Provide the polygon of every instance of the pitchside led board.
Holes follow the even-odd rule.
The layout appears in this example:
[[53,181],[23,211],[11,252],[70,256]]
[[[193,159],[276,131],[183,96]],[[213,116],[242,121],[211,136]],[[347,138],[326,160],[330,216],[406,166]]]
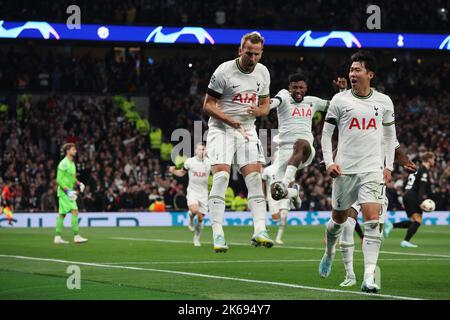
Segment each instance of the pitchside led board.
[[[158,213],[152,212],[83,212],[79,217],[79,223],[80,227],[129,227],[152,226],[187,226],[189,220],[187,212],[162,212]],[[26,228],[55,227],[57,213],[14,213],[14,228]],[[291,211],[288,217],[288,225],[323,225],[327,223],[330,218],[330,211]],[[252,225],[253,219],[250,212],[246,211],[244,212],[226,212],[224,218],[224,226],[245,226]],[[423,214],[423,225],[450,225],[450,211],[438,211]],[[388,211],[387,218],[393,223],[408,219],[404,211]],[[0,216],[0,228],[10,228],[6,217]],[[268,213],[266,217],[266,225],[271,226],[276,225]],[[210,226],[210,220],[208,214],[205,219],[205,225]],[[70,227],[70,219],[65,220],[66,227]]]
[[[81,24],[79,29],[70,29],[66,24],[31,21],[25,22],[15,22],[0,20],[0,39],[26,39],[94,41],[103,41],[145,43],[172,44],[177,43],[211,45],[238,45],[243,34],[254,31],[250,29],[220,29],[196,27],[133,26]],[[412,49],[450,50],[450,34],[427,34],[360,32],[338,31],[323,31],[319,32],[310,30],[296,31],[266,30],[255,30],[262,34],[265,38],[267,46],[306,47],[381,48]]]

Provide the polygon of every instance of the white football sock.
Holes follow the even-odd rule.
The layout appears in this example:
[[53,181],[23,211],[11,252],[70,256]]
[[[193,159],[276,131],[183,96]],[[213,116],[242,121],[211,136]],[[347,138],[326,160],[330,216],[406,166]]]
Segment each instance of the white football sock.
[[295,176],[297,169],[298,168],[292,165],[288,165],[286,169],[284,177],[282,180],[283,183],[287,186],[289,186],[290,183],[295,180]]
[[197,237],[201,237],[200,236],[204,227],[203,221],[198,223],[195,226],[195,233]]
[[343,224],[339,224],[335,222],[331,217],[326,226],[326,238],[327,242],[326,247],[326,253],[328,257],[332,257],[334,255],[335,251],[336,241],[340,236],[342,232],[343,228]]
[[382,230],[380,233],[380,227],[378,220],[371,220],[364,222],[365,231],[364,232],[363,246],[362,247],[364,258],[364,280],[371,276],[375,275],[374,274],[377,263],[379,253],[382,239]]
[[346,276],[354,278],[355,277],[353,265],[354,253],[354,231],[356,223],[355,219],[351,217],[348,217],[347,221],[343,224],[343,228],[340,245],[345,269],[346,271]]
[[265,224],[266,216],[266,201],[263,192],[261,174],[257,172],[251,172],[244,178],[248,191],[248,206],[252,213],[254,224],[254,229],[255,233],[266,230],[266,222]]
[[224,233],[222,225],[225,208],[225,195],[229,180],[229,175],[226,171],[221,171],[214,174],[213,178],[213,182],[209,197],[208,203],[211,216],[211,222],[212,226],[213,236],[214,237],[218,235],[223,235]]
[[277,232],[276,238],[277,240],[281,240],[285,229],[287,225],[287,218],[288,210],[282,209],[280,211],[280,225]]

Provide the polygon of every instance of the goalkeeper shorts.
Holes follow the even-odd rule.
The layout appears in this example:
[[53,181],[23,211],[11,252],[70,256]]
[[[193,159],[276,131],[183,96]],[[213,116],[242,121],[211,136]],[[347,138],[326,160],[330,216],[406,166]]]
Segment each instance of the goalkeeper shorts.
[[58,209],[59,214],[65,214],[69,213],[73,210],[78,210],[78,207],[76,201],[70,200],[67,195],[65,195],[58,198],[58,205],[59,211]]

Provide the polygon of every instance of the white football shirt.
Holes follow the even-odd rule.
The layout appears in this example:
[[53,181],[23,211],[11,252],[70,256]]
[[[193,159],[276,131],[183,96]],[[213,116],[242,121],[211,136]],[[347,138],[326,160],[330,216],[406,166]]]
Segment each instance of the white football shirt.
[[189,194],[193,193],[200,196],[208,193],[208,183],[211,167],[210,161],[206,158],[200,160],[196,157],[191,157],[186,160],[184,164],[184,169],[188,171],[189,181],[187,191]]
[[313,145],[312,125],[312,119],[316,111],[326,111],[329,105],[329,101],[312,96],[305,96],[301,102],[296,102],[287,89],[282,89],[271,101],[270,109],[277,108],[278,126],[279,134],[275,138],[279,143],[279,147],[283,147],[283,145],[292,145],[297,139],[304,139],[308,141]]
[[[258,105],[260,98],[269,97],[270,79],[270,75],[268,69],[263,65],[258,63],[252,72],[247,72],[242,69],[239,64],[239,58],[222,63],[217,69],[216,69],[209,82],[207,93],[212,96],[219,99],[218,104],[220,109],[227,115],[239,121],[244,125],[254,125],[255,120],[255,116],[247,114],[247,109],[252,105]],[[210,116],[208,125],[221,128],[225,128],[226,124]]]
[[385,154],[383,139],[383,125],[395,125],[395,120],[394,107],[390,98],[386,95],[372,89],[367,97],[363,97],[357,96],[351,89],[336,94],[331,101],[326,117],[326,121],[334,121],[338,127],[338,148],[336,156],[335,163],[339,165],[343,174],[352,174],[377,171],[383,170],[384,166]]

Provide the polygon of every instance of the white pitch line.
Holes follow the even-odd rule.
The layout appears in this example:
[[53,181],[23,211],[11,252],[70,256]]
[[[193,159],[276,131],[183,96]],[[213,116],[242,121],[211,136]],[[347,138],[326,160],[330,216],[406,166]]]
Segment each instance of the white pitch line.
[[201,261],[203,260],[195,261],[147,261],[141,262],[137,261],[129,262],[101,262],[104,264],[109,264],[113,265],[120,264],[149,264],[147,265],[156,264],[216,264],[239,263],[279,263],[302,262],[320,262],[320,259],[302,259],[304,260],[298,259],[300,260],[222,260],[207,260]]
[[[140,241],[161,242],[172,243],[176,243],[193,244],[189,241],[177,240],[153,239],[145,238],[140,238],[118,237],[113,237],[109,239],[120,240]],[[431,257],[444,258],[450,258],[450,255],[434,254],[421,253],[403,252],[381,251],[379,253],[396,255],[415,256]],[[288,249],[309,250],[316,250],[323,251],[325,248],[304,247],[300,246],[288,246],[282,245],[284,246],[275,246],[274,248]],[[246,244],[247,243],[229,243],[230,245],[239,246],[250,246],[250,243]],[[212,244],[212,242],[201,242],[207,244]],[[360,250],[355,250],[355,252],[363,252]]]
[[426,230],[421,230],[420,233],[428,233],[443,234],[450,234],[450,231],[442,231]]
[[116,265],[111,265],[96,263],[63,260],[59,259],[41,258],[35,257],[8,255],[4,255],[0,254],[0,258],[11,258],[25,260],[29,260],[51,262],[66,264],[82,265],[101,268],[112,269],[119,269],[139,271],[146,271],[181,275],[195,277],[215,279],[260,284],[271,285],[275,286],[309,290],[345,294],[350,294],[370,297],[375,298],[379,297],[386,298],[408,300],[424,300],[421,298],[409,297],[381,294],[374,294],[354,291],[350,291],[315,287],[279,282],[265,281],[241,278],[221,276],[197,273],[186,272],[160,269],[135,267]]
[[[147,265],[170,264],[220,264],[243,263],[287,263],[310,262],[320,262],[320,259],[297,259],[295,260],[216,260],[182,261],[138,261],[116,262],[101,262],[104,264],[113,265],[126,264]],[[427,259],[423,258],[415,259],[403,259],[378,259],[378,261],[449,261],[450,258],[435,258]],[[362,259],[354,259],[354,261],[365,261]]]

